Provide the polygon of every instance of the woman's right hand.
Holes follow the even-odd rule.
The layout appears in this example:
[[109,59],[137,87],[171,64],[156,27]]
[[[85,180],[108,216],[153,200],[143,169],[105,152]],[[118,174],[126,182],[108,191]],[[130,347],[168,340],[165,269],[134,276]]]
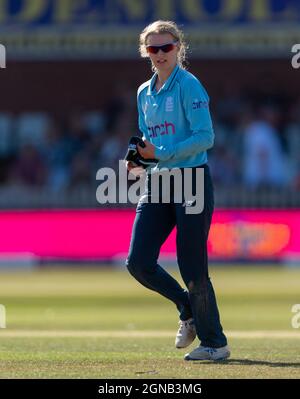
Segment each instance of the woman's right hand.
[[130,161],[126,161],[126,167],[129,172],[135,167],[137,166],[132,162]]
[[126,161],[126,167],[129,172],[136,176],[141,176],[145,171],[143,167],[137,165],[130,161]]

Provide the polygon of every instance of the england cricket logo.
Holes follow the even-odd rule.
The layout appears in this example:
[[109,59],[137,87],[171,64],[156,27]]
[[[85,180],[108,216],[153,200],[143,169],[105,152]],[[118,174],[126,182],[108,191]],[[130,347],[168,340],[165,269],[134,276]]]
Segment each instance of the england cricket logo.
[[173,112],[174,106],[174,104],[173,97],[170,97],[170,96],[166,98],[165,109],[166,112]]

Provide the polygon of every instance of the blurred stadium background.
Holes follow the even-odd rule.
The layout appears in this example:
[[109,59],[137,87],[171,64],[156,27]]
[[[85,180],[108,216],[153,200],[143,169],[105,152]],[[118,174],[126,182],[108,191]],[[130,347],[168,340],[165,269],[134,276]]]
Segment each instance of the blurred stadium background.
[[[300,38],[300,2],[296,0],[198,0],[175,1],[95,0],[0,0],[0,43],[6,46],[6,69],[0,69],[0,206],[1,210],[0,255],[4,265],[25,259],[37,264],[56,259],[108,261],[123,257],[127,250],[134,211],[131,205],[99,204],[96,200],[96,171],[104,165],[118,169],[118,160],[123,158],[129,136],[137,133],[136,88],[152,75],[148,62],[139,58],[137,47],[139,34],[145,25],[158,18],[175,20],[185,31],[189,49],[190,71],[197,75],[209,92],[216,135],[215,147],[209,152],[209,161],[215,182],[216,212],[210,240],[210,256],[216,260],[257,260],[298,263],[300,253],[299,229],[300,185],[300,72],[291,65],[291,48]],[[164,248],[162,256],[174,256],[174,236]],[[117,225],[122,237],[114,234]]]
[[[292,67],[292,46],[300,41],[300,0],[0,0],[0,43],[6,47],[6,68],[0,69],[0,270],[0,304],[5,305],[7,313],[7,330],[1,329],[0,377],[154,377],[299,378],[299,332],[291,327],[292,305],[299,303],[300,245],[300,70]],[[138,86],[151,76],[150,64],[138,56],[138,35],[146,25],[156,19],[174,19],[184,31],[189,44],[189,68],[204,84],[210,96],[216,137],[215,146],[209,153],[209,162],[214,179],[216,208],[209,240],[209,255],[212,266],[211,273],[218,297],[223,323],[233,349],[233,360],[226,365],[182,366],[182,354],[173,350],[174,334],[178,320],[172,304],[144,288],[114,265],[124,265],[135,209],[131,204],[100,204],[96,202],[97,169],[108,166],[118,169],[118,161],[123,158],[129,137],[137,132],[136,91]],[[163,246],[161,261],[163,266],[176,265],[174,232]],[[170,272],[180,278],[175,268],[170,267]],[[98,266],[93,271],[85,266]]]

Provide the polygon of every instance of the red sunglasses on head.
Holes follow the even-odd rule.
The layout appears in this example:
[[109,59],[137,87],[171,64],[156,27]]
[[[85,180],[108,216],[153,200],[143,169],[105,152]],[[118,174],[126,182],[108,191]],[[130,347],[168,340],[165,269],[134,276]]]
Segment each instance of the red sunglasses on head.
[[150,45],[146,46],[146,49],[148,53],[156,54],[161,50],[165,53],[167,53],[173,50],[178,42],[176,42],[178,41],[162,45]]

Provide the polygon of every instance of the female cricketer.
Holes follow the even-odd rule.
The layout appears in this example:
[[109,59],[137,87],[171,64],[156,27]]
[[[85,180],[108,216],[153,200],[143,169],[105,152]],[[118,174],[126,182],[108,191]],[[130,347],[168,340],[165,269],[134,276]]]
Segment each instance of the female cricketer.
[[[140,56],[150,58],[154,74],[152,78],[139,87],[137,96],[139,123],[139,128],[143,135],[144,147],[138,145],[138,152],[144,159],[158,159],[155,169],[190,168],[194,171],[198,168],[203,168],[204,176],[204,207],[201,213],[187,213],[184,198],[181,203],[170,200],[170,203],[145,201],[142,198],[151,198],[151,185],[147,169],[146,189],[137,206],[128,256],[126,260],[126,265],[130,273],[144,286],[159,293],[173,302],[177,307],[179,314],[179,327],[175,341],[176,348],[184,348],[190,345],[197,336],[201,344],[183,358],[187,360],[223,360],[231,355],[220,321],[215,294],[208,273],[207,241],[214,207],[213,188],[207,161],[207,150],[213,146],[214,134],[209,109],[209,98],[203,86],[195,76],[184,69],[186,46],[182,32],[174,22],[159,20],[147,26],[140,35]],[[182,288],[178,282],[157,263],[161,246],[176,225],[177,230],[176,243],[178,267],[187,289]],[[133,163],[127,162],[128,171],[134,167]],[[193,185],[199,184],[193,172]]]

